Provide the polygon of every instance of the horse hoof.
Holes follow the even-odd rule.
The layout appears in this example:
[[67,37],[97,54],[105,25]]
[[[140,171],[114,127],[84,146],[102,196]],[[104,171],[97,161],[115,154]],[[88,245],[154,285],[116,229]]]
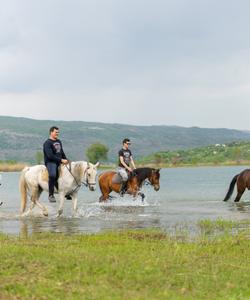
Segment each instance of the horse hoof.
[[63,211],[64,210],[60,209],[57,214],[56,217],[60,217],[62,215]]

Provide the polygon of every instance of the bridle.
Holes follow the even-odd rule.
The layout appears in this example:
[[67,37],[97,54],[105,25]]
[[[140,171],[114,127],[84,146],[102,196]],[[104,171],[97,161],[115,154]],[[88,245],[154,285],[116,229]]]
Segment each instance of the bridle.
[[153,174],[151,172],[150,176],[145,179],[143,184],[146,185],[156,186],[154,185],[157,184],[151,181],[153,181],[152,176],[153,178]]
[[78,191],[83,184],[86,187],[91,187],[96,185],[96,182],[89,182],[87,174],[87,171],[90,167],[89,163],[87,161],[87,167],[85,169],[83,176],[83,181],[82,181],[79,183],[72,172],[71,171],[71,163],[69,164],[69,168],[67,164],[66,167],[69,172],[73,178],[76,184],[75,190],[74,188],[69,194],[73,194],[73,193]]
[[87,172],[90,167],[89,163],[87,161],[87,166],[84,172],[84,176],[83,176],[85,179],[85,181],[83,181],[80,183],[87,187],[91,187],[96,185],[96,184],[95,180],[94,182],[89,182],[88,176],[86,175],[88,175]]

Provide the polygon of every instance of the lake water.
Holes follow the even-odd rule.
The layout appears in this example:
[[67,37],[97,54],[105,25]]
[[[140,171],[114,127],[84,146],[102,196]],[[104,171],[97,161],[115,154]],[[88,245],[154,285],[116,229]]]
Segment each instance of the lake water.
[[0,232],[17,235],[30,234],[36,232],[62,232],[67,234],[78,233],[93,233],[108,230],[131,228],[160,228],[169,232],[182,223],[191,228],[200,220],[209,219],[241,220],[250,218],[250,193],[246,191],[240,203],[233,203],[235,190],[232,198],[227,202],[222,202],[232,177],[247,167],[209,167],[161,169],[161,190],[156,193],[151,186],[144,186],[143,190],[147,197],[143,204],[140,199],[133,201],[131,197],[127,196],[123,198],[118,197],[104,205],[97,202],[100,195],[99,188],[92,192],[83,187],[79,193],[79,214],[76,218],[72,216],[71,201],[65,200],[64,214],[59,219],[55,217],[58,203],[54,204],[49,203],[47,199],[47,193],[42,194],[41,200],[48,208],[50,217],[42,217],[40,209],[35,209],[30,217],[19,217],[20,201],[18,182],[20,173],[2,173],[2,184],[0,188],[0,201],[4,202],[0,209]]

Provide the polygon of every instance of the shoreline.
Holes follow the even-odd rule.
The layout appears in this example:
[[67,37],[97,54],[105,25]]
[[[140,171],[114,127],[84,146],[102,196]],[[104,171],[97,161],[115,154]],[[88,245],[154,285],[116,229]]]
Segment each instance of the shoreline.
[[[171,169],[172,168],[189,168],[210,167],[224,167],[241,166],[245,166],[249,165],[249,169],[250,167],[250,161],[244,161],[239,163],[235,162],[229,162],[217,164],[211,163],[203,164],[205,163],[195,164],[175,164],[177,165],[169,164],[162,164],[144,163],[146,164],[139,163],[138,162],[137,167],[142,167],[161,168]],[[0,172],[18,172],[22,171],[24,167],[31,166],[35,165],[36,164],[20,163],[11,164],[5,163],[0,163]],[[114,170],[118,167],[114,164],[115,165],[109,165],[101,164],[99,168],[97,169],[102,170]]]
[[17,172],[22,171],[23,168],[31,165],[28,164],[26,163],[15,163],[11,164],[5,163],[0,163],[0,172]]

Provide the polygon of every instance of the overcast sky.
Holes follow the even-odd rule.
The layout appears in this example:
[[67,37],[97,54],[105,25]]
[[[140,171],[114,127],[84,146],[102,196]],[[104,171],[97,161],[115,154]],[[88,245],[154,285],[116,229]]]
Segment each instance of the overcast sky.
[[250,0],[208,0],[64,0],[10,0],[6,1],[0,0],[0,96],[1,102],[0,115],[22,116],[38,119],[75,120],[144,125],[168,125],[233,128],[250,130]]

